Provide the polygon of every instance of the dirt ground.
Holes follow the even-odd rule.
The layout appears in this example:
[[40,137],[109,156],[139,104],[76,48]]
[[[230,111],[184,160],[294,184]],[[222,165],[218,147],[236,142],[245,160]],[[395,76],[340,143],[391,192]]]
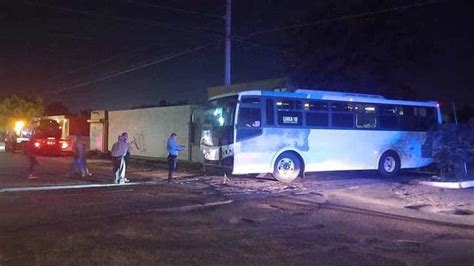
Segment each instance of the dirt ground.
[[[235,177],[225,184],[222,176],[204,176],[181,172],[177,183],[167,184],[164,171],[135,167],[128,176],[137,184],[126,186],[10,192],[7,187],[37,187],[61,184],[103,184],[111,181],[108,166],[105,161],[91,161],[90,166],[94,173],[93,179],[68,178],[64,175],[69,166],[69,158],[43,158],[38,180],[30,181],[24,179],[24,160],[19,156],[0,153],[0,265],[248,265],[474,265],[474,224],[468,210],[473,202],[474,190],[445,190],[417,185],[414,181],[421,177],[408,173],[397,179],[381,179],[370,172],[325,173],[313,174],[292,184],[281,184],[269,178]],[[462,215],[453,211],[462,207],[466,210]]]

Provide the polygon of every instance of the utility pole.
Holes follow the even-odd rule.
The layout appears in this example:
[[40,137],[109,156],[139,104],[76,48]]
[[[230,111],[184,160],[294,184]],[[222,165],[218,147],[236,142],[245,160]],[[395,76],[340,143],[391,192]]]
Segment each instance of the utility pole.
[[225,19],[226,23],[225,27],[226,31],[225,42],[225,85],[230,87],[231,83],[231,10],[232,0],[226,0],[227,4],[226,5],[226,14]]

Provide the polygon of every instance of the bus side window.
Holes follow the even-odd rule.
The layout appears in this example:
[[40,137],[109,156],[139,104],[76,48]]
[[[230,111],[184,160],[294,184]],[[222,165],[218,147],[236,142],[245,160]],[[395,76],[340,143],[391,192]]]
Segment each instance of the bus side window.
[[332,126],[335,127],[349,128],[353,128],[354,124],[354,118],[353,111],[354,107],[353,104],[349,103],[341,102],[335,102],[331,103],[331,109],[332,113],[331,116]]
[[274,125],[274,119],[275,121],[274,114],[274,103],[272,99],[267,99],[266,102],[266,121],[267,125]]
[[301,110],[302,108],[302,102],[298,100],[296,101],[295,102],[295,109],[297,110]]
[[255,108],[241,107],[239,111],[239,116],[238,123],[239,127],[260,128],[261,126],[261,112],[260,108]]
[[418,129],[425,131],[431,130],[437,126],[437,120],[436,113],[437,113],[435,108],[421,107],[416,107],[415,109],[415,113],[418,118]]
[[428,123],[430,127],[430,129],[437,128],[438,126],[438,113],[436,108],[428,108]]
[[304,106],[306,111],[328,111],[328,103],[323,101],[310,101],[306,103],[305,104]]
[[241,99],[241,103],[250,104],[260,104],[260,98],[254,97],[245,97]]
[[397,107],[392,105],[380,105],[379,108],[379,128],[382,129],[398,129],[398,120]]
[[303,119],[302,114],[303,111],[302,106],[302,102],[297,100],[283,99],[278,99],[276,103],[277,108],[278,112],[277,111],[278,121],[278,125],[283,126],[302,126]]
[[323,127],[328,127],[329,125],[329,115],[326,111],[325,113],[319,112],[307,112],[306,115],[306,125],[312,127],[310,126]]
[[329,120],[328,103],[323,101],[309,101],[304,104],[304,108],[306,111],[305,116],[306,114],[306,125],[310,127],[328,127],[329,125]]
[[377,119],[376,106],[372,104],[360,104],[355,107],[356,111],[356,127],[359,128],[376,128],[377,124]]
[[295,104],[294,100],[279,99],[278,101],[277,99],[277,109],[280,110],[294,110],[295,108]]
[[240,140],[247,139],[256,136],[261,135],[262,131],[261,118],[261,108],[244,107],[239,108],[238,118],[237,139]]
[[412,131],[416,131],[418,127],[418,121],[416,115],[415,117],[415,112],[414,107],[408,106],[399,106],[398,109],[398,113],[400,120],[400,129],[403,130]]
[[278,114],[278,121],[279,125],[286,126],[301,126],[302,124],[302,112],[294,111],[279,111]]

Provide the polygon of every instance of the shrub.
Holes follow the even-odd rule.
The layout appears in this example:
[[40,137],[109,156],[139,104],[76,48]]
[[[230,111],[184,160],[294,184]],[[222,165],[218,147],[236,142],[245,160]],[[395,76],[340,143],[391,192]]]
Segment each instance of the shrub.
[[444,179],[452,179],[450,178],[462,179],[467,177],[466,168],[466,164],[473,161],[474,155],[474,125],[466,125],[444,124],[439,126],[436,130],[430,132],[428,140],[432,140],[433,155],[434,161],[439,171],[439,176]]

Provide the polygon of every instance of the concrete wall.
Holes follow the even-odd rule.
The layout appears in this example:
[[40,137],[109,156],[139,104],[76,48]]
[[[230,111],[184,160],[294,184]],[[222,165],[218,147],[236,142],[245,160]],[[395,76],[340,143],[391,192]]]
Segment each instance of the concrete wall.
[[123,132],[128,132],[129,136],[129,142],[133,142],[131,155],[150,157],[165,157],[168,155],[166,149],[166,142],[170,134],[174,131],[178,136],[178,143],[188,146],[185,150],[180,153],[179,158],[185,160],[201,161],[200,150],[191,148],[192,154],[189,153],[191,144],[190,141],[190,123],[193,110],[199,106],[187,105],[182,106],[172,106],[129,110],[111,111],[108,112],[108,149],[110,150],[112,146],[116,141],[119,134]]
[[90,140],[90,150],[97,150],[102,152],[106,152],[108,147],[107,142],[107,111],[103,110],[99,110],[91,112],[91,117],[88,121],[90,124],[89,134]]

